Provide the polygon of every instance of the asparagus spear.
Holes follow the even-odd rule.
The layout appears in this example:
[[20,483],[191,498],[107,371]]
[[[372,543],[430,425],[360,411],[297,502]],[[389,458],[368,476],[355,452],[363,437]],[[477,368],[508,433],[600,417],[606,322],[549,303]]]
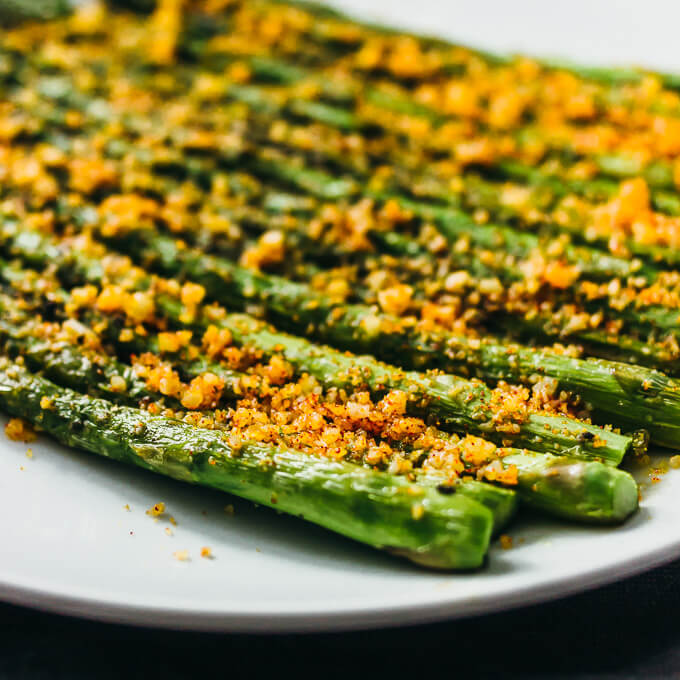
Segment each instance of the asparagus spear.
[[[273,176],[280,180],[292,182],[299,187],[320,196],[331,199],[356,194],[357,185],[346,179],[336,179],[310,168],[296,168],[275,158],[263,158],[259,157],[250,161],[251,168],[259,172]],[[452,238],[459,236],[462,230],[474,230],[480,243],[502,243],[514,253],[525,256],[537,247],[540,242],[535,236],[524,237],[518,232],[498,226],[485,225],[481,227],[462,212],[451,209],[444,209],[444,214],[437,210],[437,221],[442,227],[442,231]],[[654,277],[654,271],[647,267],[640,267],[639,262],[628,263],[625,259],[604,255],[593,249],[573,247],[567,249],[566,256],[569,262],[578,263],[586,276],[591,275],[595,278],[605,278],[613,276],[626,276],[634,273],[647,275],[650,279]],[[384,192],[378,192],[378,196],[384,196]],[[418,209],[417,203],[410,207]]]
[[[332,109],[324,104],[296,99],[294,108],[297,108],[298,112],[305,111],[314,118],[318,112],[320,120],[332,124],[336,124],[340,127],[351,127],[353,124],[346,111],[339,108]],[[278,78],[288,82],[293,82],[302,77],[299,67],[285,68],[285,64],[264,65],[256,61],[254,66],[256,73],[261,72],[269,73],[276,72]],[[670,169],[657,163],[648,173],[650,182],[654,185],[672,185],[672,173]],[[608,160],[604,157],[598,160],[606,170],[607,164],[618,167],[623,164],[616,160]],[[628,174],[633,171],[629,169]],[[415,105],[410,101],[411,106]]]
[[[6,296],[0,296],[0,308],[6,316],[13,316],[13,321],[0,321],[0,339],[5,340],[5,349],[11,356],[20,355],[31,370],[38,371],[57,384],[77,391],[85,389],[89,395],[125,406],[136,407],[146,402],[159,400],[182,413],[182,406],[177,400],[150,389],[144,380],[140,379],[131,366],[104,354],[84,351],[82,347],[62,341],[44,340],[34,337],[34,327],[26,318],[26,310],[18,310]],[[443,492],[459,493],[480,503],[492,511],[494,534],[500,531],[514,515],[517,505],[515,490],[464,478],[451,482],[450,477],[435,470],[416,470],[419,482],[431,486],[452,485]],[[223,379],[227,388],[222,396],[234,401],[241,396],[229,391],[229,385],[244,375],[204,358],[183,363],[183,372],[193,378],[208,370]],[[135,348],[144,351],[158,350],[154,337],[146,336],[138,338]],[[116,379],[123,379],[126,390],[113,389]],[[229,427],[210,419],[214,426],[224,429]],[[174,418],[172,410],[165,410],[164,415]]]
[[[476,246],[493,249],[503,249],[515,256],[526,257],[541,247],[541,241],[538,236],[502,225],[478,224],[466,213],[449,207],[440,207],[384,192],[362,191],[368,197],[381,199],[393,198],[404,208],[420,218],[433,221],[445,237],[454,242],[462,236],[467,237]],[[632,261],[607,254],[593,248],[567,245],[563,251],[564,260],[580,267],[584,276],[607,280],[613,277],[625,277],[633,275],[645,275],[651,279],[655,275],[648,265],[644,265],[638,260]],[[338,180],[319,170],[313,170],[313,182],[308,179],[310,169],[294,167],[271,153],[267,159],[251,164],[251,170],[286,181],[320,198],[337,198],[341,193],[336,189]],[[354,188],[347,187],[346,197],[354,195]]]
[[[631,475],[621,470],[612,468],[593,462],[569,460],[559,456],[544,455],[541,461],[522,454],[521,463],[524,474],[519,481],[519,491],[524,502],[533,507],[549,513],[583,521],[584,517],[588,517],[590,521],[606,523],[621,520],[631,514],[637,506],[638,488]],[[511,455],[505,459],[505,464],[517,464],[519,456]],[[527,487],[534,492],[527,496],[522,495]],[[565,484],[562,480],[572,480]]]
[[[603,177],[587,183],[570,182],[571,187],[589,188],[597,186],[597,190],[613,190],[615,185],[607,184],[606,178],[610,177],[618,179],[643,176],[651,187],[656,190],[655,201],[662,208],[680,209],[680,204],[674,195],[665,190],[675,190],[672,165],[663,161],[656,161],[646,166],[636,159],[614,154],[601,154],[593,158]],[[292,113],[341,129],[356,130],[367,124],[343,106],[320,103],[296,98],[291,106],[280,106],[275,103],[277,99],[267,95],[266,90],[252,86],[231,86],[228,90],[230,96],[254,106],[260,111],[272,114],[276,112],[285,113],[287,109]],[[388,110],[426,118],[437,123],[445,122],[446,117],[405,97],[399,97],[383,89],[368,88],[363,94],[367,101]],[[311,72],[306,74],[298,68],[288,70],[277,61],[256,57],[249,60],[255,76],[265,74],[287,85],[297,82],[306,76],[313,82],[320,81],[323,88],[323,79],[313,76]],[[492,166],[492,170],[509,171],[513,166],[513,161],[502,160]],[[442,185],[436,197],[445,198],[448,192]],[[534,176],[540,176],[540,170],[532,169]],[[523,165],[516,164],[515,171]],[[360,89],[358,83],[354,89]]]
[[[320,335],[342,346],[375,349],[377,339],[386,344],[379,348],[407,360],[406,351],[416,356],[423,351],[419,332],[402,335],[394,332],[399,326],[397,320],[387,319],[391,329],[381,330],[382,321],[371,308],[357,305],[345,308],[330,304],[324,296],[315,296],[307,287],[274,277],[265,277],[223,260],[185,249],[180,250],[172,239],[152,234],[140,234],[145,249],[142,257],[153,258],[158,269],[187,275],[203,285],[212,297],[243,306],[255,301],[265,304],[272,314],[290,325],[306,329],[312,324]],[[519,445],[535,450],[584,455],[618,464],[633,444],[631,438],[558,415],[529,414],[516,433],[502,433],[494,425],[500,416],[512,418],[512,414],[495,414],[491,391],[483,383],[473,382],[448,374],[405,373],[399,369],[383,365],[368,357],[362,360],[370,389],[404,389],[411,394],[411,410],[436,413],[449,428],[482,433],[497,440],[512,439]],[[77,277],[92,282],[99,282],[103,275],[101,263],[73,251],[63,251],[46,237],[36,232],[18,231],[6,223],[0,231],[5,251],[43,266],[52,261],[69,278]],[[290,340],[286,357],[292,364],[315,375],[323,384],[334,385],[348,368],[344,380],[352,384],[356,379],[355,361],[336,351],[329,363],[318,362],[319,353],[332,353],[328,348],[320,350],[307,341],[298,338]],[[139,252],[139,240],[123,239],[119,244]],[[299,366],[308,358],[313,358],[317,369]],[[334,363],[336,369],[329,374],[328,367]],[[181,309],[176,316],[181,320]]]
[[[443,229],[452,239],[464,234],[472,233],[478,245],[492,247],[492,242],[503,243],[519,255],[526,255],[536,248],[540,242],[536,236],[524,234],[522,239],[510,230],[501,227],[488,225],[480,226],[463,214],[445,209],[439,210],[426,206],[406,202],[405,206],[419,210],[424,214],[437,214],[440,218]],[[639,262],[627,263],[623,259],[597,255],[589,266],[587,258],[592,256],[592,252],[577,248],[568,249],[566,253],[571,261],[576,262],[595,278],[606,276],[626,276],[634,271],[650,280],[655,279],[656,272],[648,266],[642,267]],[[329,182],[328,177],[317,171],[295,168],[276,161],[273,166],[258,161],[258,165],[269,165],[267,172],[273,172],[281,178],[294,177],[297,183],[317,192],[324,192],[327,197],[343,191],[343,181]],[[633,322],[633,328],[641,328],[643,333],[655,328],[674,331],[677,324],[676,313],[661,307],[650,307],[646,309],[637,310],[632,315],[626,308],[615,313]],[[455,256],[456,261],[466,260],[461,266],[473,267],[478,270],[488,268],[488,264],[476,260],[474,256]],[[501,263],[499,273],[505,278],[517,276],[507,263]],[[382,235],[376,234],[377,238],[385,240]]]
[[[582,465],[578,460],[504,448],[496,460],[505,470],[512,466],[517,470],[519,497],[523,502],[556,516],[587,522],[621,522],[636,506],[629,501],[637,495],[630,493],[628,478],[601,463]],[[21,354],[31,369],[42,371],[55,383],[77,389],[87,386],[88,394],[124,405],[135,406],[144,398],[157,399],[160,395],[149,390],[145,383],[136,376],[130,367],[110,357],[97,356],[94,360],[76,345],[39,340],[33,337],[30,324],[24,326],[0,321],[0,336],[7,335],[7,349]],[[492,510],[494,517],[494,534],[507,524],[515,509],[514,491],[474,481],[465,481],[455,485],[454,490],[479,502]],[[185,364],[184,370],[190,377],[197,374],[195,367],[208,365],[210,371],[218,375],[226,372],[231,379],[234,372],[201,358]],[[445,478],[435,470],[420,470],[416,471],[418,483],[440,485]],[[111,376],[123,377],[128,388],[122,392],[111,388]],[[140,336],[137,341],[140,351],[153,348],[153,340],[148,336]],[[13,312],[11,301],[0,297],[0,309],[7,314]]]
[[355,465],[314,458],[289,450],[248,442],[235,449],[222,431],[200,429],[178,421],[82,395],[31,374],[7,362],[0,371],[0,408],[39,426],[62,443],[163,474],[179,480],[209,486],[305,519],[353,539],[406,558],[422,566],[441,569],[468,569],[480,566],[487,549],[493,522],[492,514],[487,508],[465,496],[443,494],[434,488],[409,482],[406,478],[365,469]]
[[67,14],[72,8],[72,3],[68,0],[0,0],[0,22],[5,26],[27,20],[46,20]]
[[[143,235],[143,258],[158,270],[170,275],[180,275],[204,286],[208,295],[213,299],[243,308],[254,302],[264,304],[270,317],[279,324],[302,330],[342,348],[363,351],[377,350],[381,356],[401,359],[400,363],[423,364],[418,358],[435,350],[424,346],[422,334],[410,330],[393,317],[377,315],[372,308],[360,305],[337,305],[303,285],[275,277],[261,275],[223,260],[184,248],[178,249],[176,241],[161,236]],[[428,408],[438,410],[450,426],[485,432],[490,436],[500,436],[492,431],[493,410],[491,394],[483,384],[474,383],[451,375],[435,375],[424,380],[417,374],[409,374],[408,381],[426,389],[423,395],[432,390],[435,399]],[[526,422],[521,423],[515,440],[528,448],[566,453],[571,446],[581,447],[574,439],[588,427],[583,424],[565,417],[531,414]],[[595,428],[591,433],[597,441],[592,452],[595,456],[616,459],[630,447],[631,439]],[[136,250],[141,244],[134,239],[127,243],[124,239],[117,244]],[[590,449],[589,443],[583,449]]]
[[[617,361],[594,359],[583,360],[548,350],[544,351],[521,345],[500,343],[492,339],[479,340],[444,332],[429,331],[417,334],[417,340],[409,344],[418,348],[418,359],[410,362],[451,372],[465,368],[484,380],[510,380],[516,382],[528,382],[535,376],[546,376],[556,381],[555,387],[573,392],[591,404],[601,419],[628,428],[646,428],[654,443],[673,448],[680,446],[680,433],[675,424],[680,418],[679,383],[658,371]],[[393,350],[387,358],[405,363],[404,346]],[[380,340],[384,353],[390,346],[390,339]],[[370,347],[366,343],[359,348],[367,352]],[[172,245],[166,243],[164,252],[168,252]],[[394,327],[397,321],[386,316]],[[284,287],[276,283],[279,292]],[[646,344],[641,350],[650,348]]]
[[[548,187],[559,196],[564,196],[572,193],[589,196],[600,200],[608,198],[618,190],[618,184],[610,179],[606,178],[596,178],[592,180],[582,180],[566,179],[553,172],[547,172],[539,167],[513,160],[502,160],[486,170],[489,174],[525,182],[531,185]],[[672,214],[680,213],[680,199],[676,193],[653,188],[650,193],[653,205],[658,210]],[[641,255],[654,255],[644,250],[644,244],[631,241],[630,248],[639,248]],[[672,254],[668,248],[668,255]]]
[[559,339],[568,341],[575,340],[583,346],[587,355],[617,362],[633,364],[660,370],[676,377],[680,371],[680,355],[677,349],[664,343],[646,339],[642,340],[629,335],[612,334],[602,329],[571,329],[562,325],[560,321],[556,323],[551,312],[540,312],[530,317],[505,314],[501,314],[497,321],[498,325],[529,341]]

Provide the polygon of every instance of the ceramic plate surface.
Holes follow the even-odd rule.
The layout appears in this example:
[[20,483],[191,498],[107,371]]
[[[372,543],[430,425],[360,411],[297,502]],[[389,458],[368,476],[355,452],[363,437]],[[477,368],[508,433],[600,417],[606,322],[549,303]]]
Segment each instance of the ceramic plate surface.
[[[237,631],[315,631],[413,623],[483,613],[562,596],[647,569],[680,555],[680,472],[670,471],[659,484],[645,486],[640,514],[619,530],[587,529],[527,518],[512,527],[513,549],[493,548],[487,568],[477,573],[460,575],[428,573],[302,522],[219,494],[178,483],[45,441],[32,444],[33,458],[26,457],[27,445],[8,441],[0,434],[0,600],[101,619],[169,627]],[[438,2],[431,0],[405,3],[352,1],[336,4],[358,14],[413,30],[441,35],[489,49],[561,56],[584,62],[639,64],[680,71],[676,37],[680,7],[660,0],[550,3],[541,0]],[[146,516],[145,509],[162,500],[178,525]],[[189,561],[177,561],[172,553],[188,550]],[[199,557],[203,546],[211,548],[213,559]],[[223,510],[228,502],[236,507],[233,516]]]

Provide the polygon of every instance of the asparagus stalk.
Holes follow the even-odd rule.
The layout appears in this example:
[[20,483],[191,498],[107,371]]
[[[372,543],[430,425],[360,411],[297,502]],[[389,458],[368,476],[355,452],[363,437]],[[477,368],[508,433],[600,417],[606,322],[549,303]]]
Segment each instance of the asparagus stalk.
[[[646,166],[636,159],[614,154],[601,154],[593,158],[603,176],[587,182],[569,182],[568,186],[582,190],[613,191],[616,187],[615,183],[607,182],[607,178],[619,179],[642,176],[655,191],[654,200],[658,207],[674,211],[680,209],[680,202],[673,192],[675,188],[672,165],[663,161],[656,161]],[[331,105],[297,98],[288,107],[277,105],[274,97],[268,96],[266,90],[252,86],[230,86],[228,92],[231,97],[254,106],[260,111],[272,114],[290,112],[342,130],[356,130],[367,124],[343,105]],[[363,94],[366,100],[381,108],[428,119],[439,124],[445,121],[446,117],[406,97],[400,97],[386,90],[368,87]],[[319,81],[323,88],[323,78],[314,77],[313,72],[306,73],[297,68],[287,70],[281,62],[260,57],[255,57],[248,60],[255,76],[267,75],[286,85],[294,84],[304,78],[313,82]],[[506,159],[492,165],[492,171],[510,171],[515,165],[515,173],[524,165]],[[443,185],[433,197],[445,198],[450,194]],[[532,168],[533,177],[541,177],[541,170]],[[357,92],[361,87],[356,83],[354,88]],[[560,152],[561,148],[555,148],[553,152]]]
[[[420,334],[415,344],[424,352],[427,348],[430,364],[450,372],[466,368],[485,380],[509,380],[527,382],[534,376],[546,376],[557,380],[559,389],[565,389],[580,395],[592,405],[600,419],[628,428],[644,427],[649,430],[653,442],[664,446],[677,447],[680,440],[676,425],[678,410],[675,381],[660,373],[639,367],[632,368],[618,362],[586,361],[516,345],[508,346],[487,340],[481,342],[450,334]],[[40,252],[33,243],[27,247],[33,252]],[[400,356],[400,350],[395,353],[394,359]]]
[[[417,211],[426,210],[428,215],[434,215],[443,232],[450,238],[458,238],[462,231],[472,230],[479,244],[495,243],[503,245],[518,256],[526,256],[540,245],[541,241],[534,235],[526,235],[519,231],[496,225],[478,225],[466,214],[453,208],[434,209],[414,203],[410,206]],[[355,195],[358,190],[356,183],[346,178],[337,179],[311,168],[297,168],[275,157],[258,156],[249,161],[251,169],[285,182],[289,182],[302,189],[325,199],[333,199]],[[656,273],[649,266],[641,267],[639,261],[628,262],[623,258],[604,255],[597,250],[585,247],[568,247],[565,254],[568,261],[580,265],[584,275],[599,279],[630,275],[634,273],[653,279]],[[269,101],[261,91],[250,87],[245,90],[241,87],[234,92],[246,91],[251,94],[243,97],[251,103],[254,96],[263,101]],[[390,196],[389,192],[377,191],[379,197]],[[642,247],[642,251],[649,252],[649,248]],[[652,252],[658,255],[658,248]]]
[[[0,296],[0,308],[4,314],[15,317],[13,322],[0,321],[0,338],[5,341],[5,351],[12,356],[20,355],[30,370],[39,372],[56,384],[78,391],[86,390],[88,395],[124,406],[137,407],[145,402],[160,401],[182,413],[182,406],[175,399],[151,390],[143,380],[138,377],[130,365],[121,362],[110,356],[85,351],[78,345],[39,339],[33,336],[34,327],[25,319],[25,311],[17,310],[6,296]],[[492,511],[494,522],[494,535],[506,525],[516,512],[517,499],[514,489],[505,488],[465,478],[455,480],[450,491],[466,496],[480,503]],[[184,363],[183,371],[190,377],[196,377],[208,370],[224,379],[227,386],[237,377],[245,376],[206,359],[199,359]],[[449,477],[434,470],[426,471],[416,470],[419,483],[434,486],[451,484]],[[135,348],[144,351],[151,351],[157,346],[153,338],[148,336],[139,338]],[[122,378],[125,382],[126,390],[113,389],[113,378]],[[229,399],[234,400],[241,396],[227,390]],[[173,417],[172,412],[165,411],[164,416]],[[219,422],[218,427],[225,430],[225,425]]]
[[[410,209],[414,209],[423,216],[439,215],[443,229],[452,240],[461,236],[472,234],[477,246],[489,249],[502,244],[518,257],[526,256],[540,246],[540,239],[534,235],[518,234],[502,226],[486,225],[480,226],[463,213],[446,208],[440,209],[404,199],[402,203]],[[322,172],[305,168],[297,168],[271,158],[266,162],[257,160],[251,163],[252,167],[283,180],[291,180],[299,187],[308,189],[317,195],[329,198],[343,193],[348,185],[344,180],[333,180]],[[634,272],[652,281],[656,276],[656,271],[648,265],[644,266],[638,261],[628,262],[622,259],[596,254],[592,266],[588,266],[592,251],[576,248],[567,248],[568,259],[591,273],[594,278],[629,275]],[[651,306],[633,310],[626,308],[618,310],[614,314],[627,320],[633,329],[646,333],[655,328],[665,331],[675,331],[677,327],[677,315],[675,311],[659,306]],[[489,275],[495,273],[507,282],[515,280],[518,274],[508,261],[483,262],[472,253],[459,254],[454,250],[451,254],[451,264]],[[368,235],[376,241],[409,256],[418,251],[427,255],[415,242],[397,234],[385,234],[373,229]],[[593,345],[611,345],[612,341],[603,336],[594,344],[587,336],[591,332],[578,332],[577,337]],[[292,237],[294,250],[298,250],[297,238],[304,240],[304,232]],[[645,364],[650,351],[643,347],[644,357],[637,360]],[[621,356],[610,348],[607,356]],[[318,254],[323,257],[335,255],[331,251]],[[601,305],[590,303],[595,310],[601,309]],[[612,313],[606,306],[603,311]],[[227,250],[232,254],[231,244]]]
[[[185,277],[204,286],[209,297],[227,304],[239,306],[243,309],[254,302],[264,305],[270,318],[280,325],[302,330],[336,346],[355,351],[377,351],[382,357],[401,358],[400,363],[416,365],[427,363],[419,358],[437,349],[424,346],[422,334],[407,327],[396,318],[377,314],[372,308],[360,305],[336,305],[322,295],[316,294],[306,286],[275,277],[261,275],[224,260],[185,248],[178,249],[175,241],[161,236],[143,235],[144,259],[156,269],[168,275]],[[434,375],[424,380],[419,374],[410,373],[408,380],[425,388],[424,395],[433,390],[434,399],[427,408],[438,410],[448,425],[472,431],[486,432],[489,437],[500,436],[492,431],[493,409],[490,392],[483,384],[471,382],[453,375]],[[532,414],[519,427],[519,433],[512,437],[519,446],[565,454],[572,447],[581,448],[575,439],[591,426],[560,416]],[[596,441],[592,453],[598,457],[615,459],[624,454],[631,444],[631,439],[595,427],[592,434]],[[136,250],[141,244],[117,240],[118,245]],[[591,449],[586,442],[584,449]]]
[[[582,180],[566,179],[553,172],[549,173],[538,167],[512,160],[502,160],[486,170],[488,174],[499,176],[527,183],[534,186],[546,187],[559,196],[564,196],[572,193],[588,196],[597,200],[607,199],[618,190],[618,184],[610,179],[606,178],[596,178],[592,180]],[[675,215],[680,213],[680,199],[674,191],[665,191],[652,187],[651,197],[655,209]],[[626,245],[635,253],[634,247],[640,249],[639,254],[653,256],[653,251],[649,252],[644,250],[644,244],[633,242]],[[667,249],[668,255],[672,255],[671,249]]]
[[[504,448],[497,460],[505,470],[511,466],[517,469],[519,498],[525,503],[553,515],[583,522],[621,522],[636,506],[624,498],[637,496],[630,493],[628,478],[600,463],[582,465],[578,460]],[[90,395],[128,406],[135,406],[144,398],[157,399],[160,395],[149,390],[128,366],[110,357],[97,356],[94,360],[78,346],[39,340],[31,336],[31,327],[2,322],[0,326],[0,336],[7,335],[6,348],[21,355],[32,370],[41,371],[55,383],[76,389],[86,386]],[[505,526],[515,511],[515,491],[471,480],[455,484],[454,491],[472,498],[493,511],[495,533]],[[224,371],[231,377],[234,372],[206,360],[198,359],[187,364],[184,369],[189,376],[197,375],[196,365],[208,365],[211,372],[221,376]],[[446,478],[436,471],[418,469],[416,473],[419,483],[438,485]],[[111,389],[111,376],[119,376],[125,379],[128,388],[123,392]],[[148,336],[141,336],[138,340],[140,350],[151,349],[154,341]],[[8,315],[13,310],[11,301],[0,297],[0,309]]]
[[[628,516],[638,507],[638,490],[635,481],[629,473],[593,462],[569,460],[559,456],[542,456],[540,461],[525,454],[507,456],[505,464],[517,464],[519,457],[524,473],[519,481],[519,491],[524,502],[535,508],[548,513],[582,521],[587,517],[592,522],[609,523],[621,520]],[[527,496],[522,495],[527,487],[534,492]]]
[[5,26],[27,20],[47,20],[67,14],[72,8],[72,3],[68,0],[0,0],[0,22]]
[[82,395],[30,374],[13,364],[6,364],[0,371],[0,408],[35,424],[62,443],[169,476],[178,480],[212,487],[304,519],[353,539],[406,558],[422,566],[441,569],[468,569],[480,566],[486,553],[493,523],[492,513],[485,507],[465,496],[441,494],[436,488],[412,483],[405,478],[365,469],[351,464],[318,459],[293,451],[247,442],[235,449],[222,431],[200,429],[178,421]]
[[[382,364],[369,357],[361,359],[365,380],[355,369],[359,360],[325,348],[321,350],[302,338],[289,340],[285,357],[298,369],[309,372],[327,386],[337,385],[337,381],[353,384],[358,378],[373,391],[387,389],[404,389],[411,394],[410,407],[414,413],[432,412],[436,414],[445,426],[458,430],[478,432],[497,441],[512,440],[516,446],[561,454],[584,455],[618,464],[633,445],[632,439],[567,417],[532,413],[518,425],[518,432],[504,434],[494,425],[500,414],[495,413],[490,390],[482,383],[469,381],[451,374],[434,374],[408,373]],[[367,352],[379,346],[381,353],[390,351],[408,361],[407,351],[416,357],[423,353],[422,339],[419,333],[395,333],[399,326],[396,319],[386,319],[391,328],[381,330],[382,321],[371,308],[358,305],[343,307],[330,304],[324,296],[315,295],[307,287],[275,277],[265,277],[226,261],[187,249],[179,249],[172,239],[152,234],[140,234],[145,250],[139,251],[139,240],[121,239],[118,244],[134,250],[145,259],[151,259],[158,270],[186,276],[203,285],[211,297],[244,307],[256,302],[266,305],[271,315],[292,326],[308,330],[313,326],[318,336],[333,340],[334,344],[350,348],[359,347]],[[73,251],[63,252],[48,238],[36,232],[13,230],[10,224],[0,230],[5,251],[42,266],[52,261],[70,279],[76,274],[84,280],[99,283],[104,275],[100,263]],[[312,358],[317,372],[304,363],[307,358]],[[329,355],[328,363],[319,360],[319,353]],[[180,309],[176,317],[181,321],[182,314]]]
[[[514,256],[527,257],[541,246],[541,239],[536,235],[502,225],[478,224],[467,214],[454,208],[434,206],[389,193],[365,191],[364,195],[377,199],[394,198],[404,208],[420,218],[433,221],[445,237],[454,242],[464,235],[475,245],[486,248],[505,250]],[[594,248],[567,245],[563,252],[564,260],[580,267],[584,276],[607,280],[613,277],[625,277],[633,275],[646,275],[651,278],[652,272],[638,260],[631,261],[604,253]],[[264,161],[259,161],[250,167],[254,170],[288,182],[320,198],[338,197],[339,193],[335,191],[338,179],[315,169],[313,183],[307,180],[309,169],[297,168],[272,155]],[[354,192],[350,189],[345,195],[349,198]]]
[[[298,99],[293,100],[293,113],[302,114],[316,120],[342,128],[353,128],[357,123],[351,113],[339,107],[331,107],[322,103]],[[296,82],[307,75],[298,67],[293,67],[284,63],[270,62],[260,57],[253,60],[253,68],[256,74],[263,74],[270,77],[273,73],[275,78],[288,84]],[[658,163],[647,172],[650,183],[654,186],[673,186],[671,168]],[[623,174],[629,176],[638,172],[639,168],[628,167],[624,159],[609,157],[602,157],[597,159],[603,169],[614,168],[621,175],[621,167],[628,168]],[[369,90],[367,95],[369,99],[382,99],[390,97],[381,90]],[[246,97],[253,101],[253,88],[234,88],[234,92],[249,93]],[[406,98],[400,106],[410,106],[409,112],[414,113],[413,107],[423,109]]]
[[559,322],[556,324],[552,314],[540,312],[532,317],[503,314],[499,316],[497,323],[507,331],[511,331],[529,341],[558,339],[569,341],[576,340],[583,346],[587,355],[612,361],[633,364],[660,370],[676,377],[680,371],[680,355],[677,349],[664,343],[646,339],[642,340],[632,336],[612,334],[600,329],[570,329]]

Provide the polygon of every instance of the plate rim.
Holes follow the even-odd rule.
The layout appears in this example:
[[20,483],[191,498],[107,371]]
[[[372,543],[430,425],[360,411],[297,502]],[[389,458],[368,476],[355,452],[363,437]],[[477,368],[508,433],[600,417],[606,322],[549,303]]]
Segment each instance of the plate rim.
[[353,602],[348,606],[329,610],[322,602],[313,611],[283,612],[274,610],[240,611],[194,609],[178,606],[143,605],[123,603],[119,600],[57,591],[40,586],[0,580],[0,601],[36,610],[106,623],[162,629],[204,632],[277,634],[286,633],[323,633],[356,631],[450,621],[513,610],[557,600],[592,590],[657,568],[680,557],[680,537],[653,550],[621,561],[613,569],[607,564],[580,573],[563,576],[537,585],[526,584],[496,598],[477,596],[466,599],[441,597],[440,603],[428,602],[359,607]]

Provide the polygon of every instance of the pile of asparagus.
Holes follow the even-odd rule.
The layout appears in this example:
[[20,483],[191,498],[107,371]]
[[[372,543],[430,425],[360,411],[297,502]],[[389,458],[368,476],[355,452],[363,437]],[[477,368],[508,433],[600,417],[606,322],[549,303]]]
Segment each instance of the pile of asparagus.
[[674,77],[635,71],[587,69],[520,58],[503,59],[450,44],[359,24],[320,7],[264,1],[162,0],[134,11],[92,3],[61,19],[18,25],[0,36],[0,81],[6,96],[0,110],[0,408],[70,445],[241,496],[430,567],[467,570],[482,565],[490,542],[511,520],[519,504],[575,522],[620,523],[638,508],[638,485],[619,465],[653,446],[680,448],[679,344],[680,278],[676,271],[680,241],[680,102]]

